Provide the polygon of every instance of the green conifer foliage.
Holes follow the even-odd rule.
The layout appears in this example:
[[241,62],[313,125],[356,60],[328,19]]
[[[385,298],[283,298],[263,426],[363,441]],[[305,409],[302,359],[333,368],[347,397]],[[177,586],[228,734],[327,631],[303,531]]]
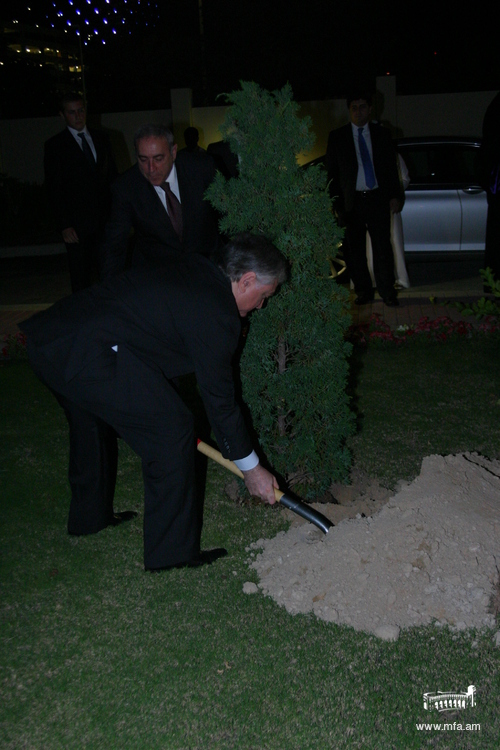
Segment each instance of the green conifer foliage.
[[220,133],[239,157],[239,177],[226,181],[220,173],[206,194],[214,207],[223,214],[219,228],[229,236],[241,231],[262,233],[271,238],[291,263],[291,278],[263,309],[252,314],[249,334],[241,357],[241,376],[244,400],[249,407],[260,443],[269,463],[305,496],[312,498],[329,486],[330,481],[344,479],[350,464],[350,454],[345,445],[354,423],[346,392],[350,346],[345,340],[345,332],[350,322],[346,291],[329,277],[329,258],[335,257],[342,236],[332,214],[324,169],[318,166],[303,169],[298,166],[296,155],[311,149],[314,139],[309,118],[298,118],[299,105],[293,101],[290,85],[272,93],[261,89],[257,84],[243,82],[240,89],[226,96],[230,106]]

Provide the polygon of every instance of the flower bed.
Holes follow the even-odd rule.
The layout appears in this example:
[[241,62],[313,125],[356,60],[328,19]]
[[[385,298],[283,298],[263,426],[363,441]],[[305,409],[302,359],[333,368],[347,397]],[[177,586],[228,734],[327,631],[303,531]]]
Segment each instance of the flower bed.
[[[456,338],[470,338],[476,335],[492,335],[500,338],[500,320],[495,316],[487,316],[479,323],[474,324],[461,320],[457,322],[453,321],[447,316],[442,316],[432,320],[425,316],[421,318],[415,326],[401,325],[392,330],[379,314],[375,313],[371,316],[369,323],[361,326],[351,326],[348,332],[348,339],[353,343],[362,345],[373,344],[395,344],[399,345],[410,342],[425,341],[445,342]],[[22,332],[15,334],[4,335],[1,343],[0,360],[26,358],[26,338]]]
[[360,326],[352,326],[349,330],[349,339],[354,343],[364,345],[371,344],[395,344],[400,345],[404,343],[422,341],[433,341],[443,343],[452,339],[467,338],[477,335],[500,335],[500,324],[497,317],[491,316],[484,319],[480,325],[461,320],[456,322],[447,316],[442,316],[431,320],[426,316],[422,317],[415,326],[401,325],[392,330],[379,314],[373,313],[368,324]]
[[0,360],[15,359],[23,359],[27,357],[26,348],[26,338],[24,334],[20,332],[6,335],[2,336],[0,355]]

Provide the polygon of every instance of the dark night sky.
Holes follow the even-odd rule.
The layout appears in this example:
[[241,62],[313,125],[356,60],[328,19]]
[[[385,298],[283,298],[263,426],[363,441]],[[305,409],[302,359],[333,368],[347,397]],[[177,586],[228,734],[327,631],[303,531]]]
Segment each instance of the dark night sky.
[[[290,81],[297,100],[320,99],[344,96],[351,83],[362,79],[372,83],[377,75],[391,73],[397,76],[398,93],[427,93],[468,90],[496,90],[500,88],[500,66],[497,48],[497,23],[485,16],[483,4],[481,17],[474,17],[472,8],[441,1],[412,3],[390,0],[371,2],[354,0],[203,0],[204,59],[199,30],[198,0],[158,0],[159,15],[146,9],[134,17],[138,23],[129,25],[132,34],[119,33],[107,45],[91,44],[85,49],[89,95],[100,109],[136,109],[164,106],[170,87],[192,87],[195,105],[214,104],[217,94],[237,88],[239,80],[255,80],[264,88],[275,89]],[[26,2],[8,0],[2,15],[5,19],[13,7],[26,8]],[[52,0],[37,0],[36,13],[47,7],[52,14]],[[144,20],[149,14],[157,25],[145,27]],[[69,0],[57,0],[61,7],[67,7]],[[123,0],[110,0],[117,6],[124,6]]]

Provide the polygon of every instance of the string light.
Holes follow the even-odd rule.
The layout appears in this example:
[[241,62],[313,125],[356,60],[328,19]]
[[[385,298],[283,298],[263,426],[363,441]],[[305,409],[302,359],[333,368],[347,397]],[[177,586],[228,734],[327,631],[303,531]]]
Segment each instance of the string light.
[[[120,29],[131,35],[136,29],[142,29],[146,26],[154,25],[159,16],[158,3],[153,0],[51,0],[51,2],[37,4],[36,10],[37,22],[45,16],[45,23],[52,29],[74,33],[82,39],[83,43],[87,44],[90,39],[95,38],[103,44],[112,37],[117,35],[118,23]],[[34,16],[35,10],[27,6],[28,13]]]

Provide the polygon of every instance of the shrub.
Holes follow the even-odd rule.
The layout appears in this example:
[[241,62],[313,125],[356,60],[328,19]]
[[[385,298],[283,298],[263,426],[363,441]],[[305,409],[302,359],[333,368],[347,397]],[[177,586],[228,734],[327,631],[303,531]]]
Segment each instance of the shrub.
[[244,401],[248,404],[261,445],[273,467],[292,484],[300,485],[302,494],[312,498],[332,482],[344,478],[350,465],[350,455],[346,447],[346,438],[352,433],[354,424],[346,393],[348,369],[347,358],[351,348],[344,337],[350,323],[347,292],[329,278],[329,259],[335,257],[342,235],[335,223],[323,168],[317,165],[306,169],[298,167],[297,153],[309,151],[314,141],[309,118],[300,119],[290,86],[271,93],[252,83],[241,83],[241,89],[226,96],[230,104],[221,133],[239,159],[239,177],[226,181],[220,173],[206,195],[221,214],[220,230],[229,235],[242,231],[262,233],[271,238],[291,263],[291,279],[262,311],[253,314],[249,334],[241,357],[241,375]]

